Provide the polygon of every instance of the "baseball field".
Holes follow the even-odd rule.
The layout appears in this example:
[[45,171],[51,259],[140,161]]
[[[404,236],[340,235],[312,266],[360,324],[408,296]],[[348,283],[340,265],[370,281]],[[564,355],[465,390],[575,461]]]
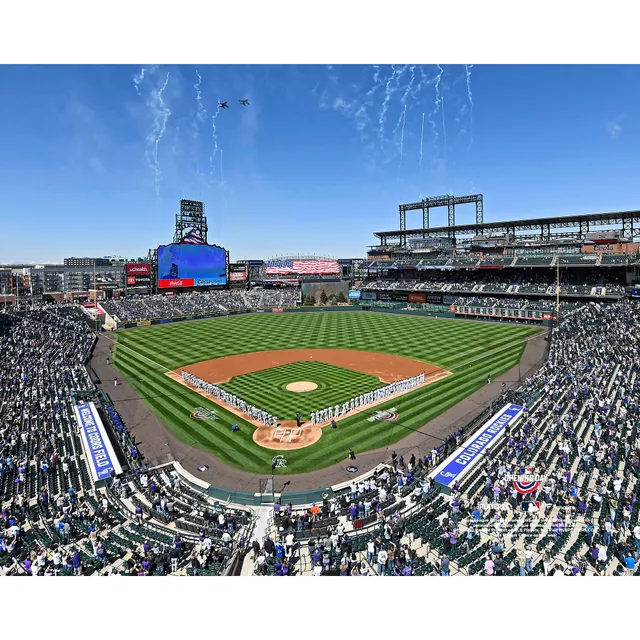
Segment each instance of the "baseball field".
[[[115,367],[177,438],[193,447],[209,451],[226,464],[257,473],[270,474],[272,457],[281,453],[283,448],[255,441],[256,425],[176,380],[183,368],[285,421],[291,421],[299,411],[307,423],[310,412],[338,404],[424,370],[434,381],[369,409],[354,412],[341,419],[337,429],[323,428],[314,444],[286,452],[287,467],[278,471],[284,473],[302,473],[323,468],[345,459],[351,446],[357,454],[393,444],[486,384],[488,375],[495,377],[519,363],[528,338],[540,330],[535,327],[361,312],[329,312],[317,313],[255,314],[118,331],[114,359]],[[373,420],[374,412],[393,408],[398,417],[393,422]],[[290,391],[302,382],[305,392]],[[214,411],[216,416],[204,414],[195,409]],[[241,428],[232,434],[233,423]]]

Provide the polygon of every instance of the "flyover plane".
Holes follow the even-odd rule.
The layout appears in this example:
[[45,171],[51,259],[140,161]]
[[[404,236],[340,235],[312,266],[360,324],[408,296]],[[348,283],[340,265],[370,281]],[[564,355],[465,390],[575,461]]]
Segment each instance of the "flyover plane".
[[242,100],[242,98],[239,102],[243,105],[245,106],[249,105],[249,99],[246,99]]
[[223,109],[228,109],[229,107],[226,101],[221,103],[220,102],[218,106]]

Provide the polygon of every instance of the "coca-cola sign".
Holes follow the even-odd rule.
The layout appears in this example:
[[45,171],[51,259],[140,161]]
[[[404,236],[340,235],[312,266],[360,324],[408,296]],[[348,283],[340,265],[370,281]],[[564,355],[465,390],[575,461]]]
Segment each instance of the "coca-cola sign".
[[151,265],[147,263],[146,264],[136,263],[130,263],[126,265],[126,275],[151,275]]
[[170,288],[191,287],[195,286],[193,278],[186,278],[184,279],[164,279],[158,281],[158,288]]

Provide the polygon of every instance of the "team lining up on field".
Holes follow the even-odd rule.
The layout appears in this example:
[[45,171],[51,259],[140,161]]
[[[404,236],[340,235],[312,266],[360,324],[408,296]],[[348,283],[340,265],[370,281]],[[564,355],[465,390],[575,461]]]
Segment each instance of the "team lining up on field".
[[403,392],[424,384],[425,380],[425,374],[423,373],[416,376],[412,377],[392,383],[386,386],[358,396],[347,401],[340,408],[339,405],[331,406],[326,409],[316,412],[312,412],[310,417],[312,424],[321,424],[335,418],[342,417],[351,411],[377,402],[399,392]]
[[267,426],[277,427],[278,421],[278,417],[247,403],[236,396],[183,370],[181,374],[184,381],[193,386],[202,390],[247,415],[252,419],[260,422]]
[[[316,412],[311,412],[310,421],[312,425],[321,424],[344,416],[349,412],[375,403],[385,399],[399,392],[404,392],[424,384],[425,380],[425,373],[395,382],[370,392],[354,397],[343,403],[341,408],[338,404]],[[194,375],[182,370],[181,377],[186,383],[200,389],[266,426],[278,427],[278,417],[247,403],[233,394],[227,392],[213,384],[209,383]],[[299,427],[301,423],[298,413],[297,420]]]

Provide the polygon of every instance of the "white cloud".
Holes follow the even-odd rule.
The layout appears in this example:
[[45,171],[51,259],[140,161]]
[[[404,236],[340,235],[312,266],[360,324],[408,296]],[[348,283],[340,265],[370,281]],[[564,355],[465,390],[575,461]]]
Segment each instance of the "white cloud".
[[624,119],[626,114],[623,113],[610,120],[606,122],[606,130],[611,140],[614,140],[618,138],[622,130],[622,126],[621,123]]

